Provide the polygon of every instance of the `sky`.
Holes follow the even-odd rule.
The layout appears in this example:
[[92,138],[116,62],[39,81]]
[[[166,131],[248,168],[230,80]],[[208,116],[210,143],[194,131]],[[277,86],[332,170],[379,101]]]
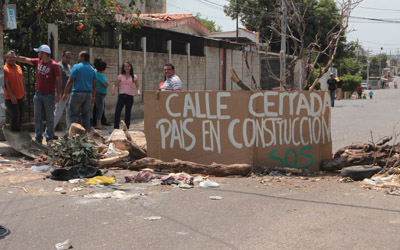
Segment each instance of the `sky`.
[[[400,48],[400,0],[364,0],[353,12],[351,16],[347,37],[347,41],[354,41],[358,40],[363,48],[371,51],[372,54],[379,54],[382,47],[382,53],[393,54],[399,54]],[[231,31],[236,29],[236,21],[231,19],[224,14],[222,6],[228,4],[229,0],[167,0],[167,13],[191,13],[195,14],[199,12],[203,18],[207,18],[216,22],[216,25],[220,25],[223,31]],[[384,21],[374,21],[358,18],[379,19]],[[244,27],[242,26],[239,21],[239,27]]]

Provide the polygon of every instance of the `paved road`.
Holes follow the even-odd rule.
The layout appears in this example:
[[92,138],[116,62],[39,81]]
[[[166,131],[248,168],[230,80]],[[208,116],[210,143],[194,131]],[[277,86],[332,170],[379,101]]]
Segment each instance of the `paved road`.
[[[23,249],[55,249],[55,244],[70,238],[75,249],[89,250],[94,249],[399,249],[400,196],[387,195],[383,190],[370,190],[363,188],[359,182],[339,183],[337,175],[324,175],[310,178],[296,177],[213,178],[222,185],[217,189],[204,189],[196,187],[190,190],[182,190],[168,186],[150,186],[146,184],[126,184],[127,192],[145,194],[134,200],[98,199],[83,198],[84,194],[114,191],[107,188],[85,188],[78,192],[72,192],[72,188],[78,185],[53,181],[44,179],[45,174],[24,170],[10,171],[4,165],[0,170],[0,224],[11,229],[11,234],[0,240],[0,250]],[[376,138],[393,134],[393,129],[399,120],[399,105],[400,89],[375,90],[374,100],[340,100],[332,111],[332,129],[334,149],[356,142],[364,142],[370,139],[370,129]],[[127,172],[114,170],[109,174],[116,174],[119,183],[123,183],[123,177]],[[63,186],[67,194],[56,193],[53,188]],[[160,216],[161,220],[151,221],[143,219],[150,216]],[[210,200],[208,196],[221,195],[223,200]]]
[[[332,125],[333,147],[334,151],[339,148],[353,143],[368,142],[371,138],[371,130],[375,141],[385,136],[393,136],[394,132],[400,132],[400,89],[393,89],[393,83],[390,83],[390,88],[384,89],[374,90],[374,94],[373,99],[359,100],[352,99],[350,100],[341,100],[336,102],[335,106],[332,110]],[[400,82],[400,78],[395,78],[394,81]]]

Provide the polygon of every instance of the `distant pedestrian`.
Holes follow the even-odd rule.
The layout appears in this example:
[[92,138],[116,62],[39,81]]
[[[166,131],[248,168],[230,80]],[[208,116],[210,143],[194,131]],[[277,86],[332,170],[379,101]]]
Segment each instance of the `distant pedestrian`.
[[104,111],[104,101],[108,91],[109,82],[108,81],[104,74],[105,71],[107,67],[107,63],[102,60],[101,58],[97,58],[94,63],[94,66],[96,70],[96,82],[97,86],[95,100],[95,104],[96,110],[95,115],[93,118],[96,122],[95,128],[98,129],[104,129],[104,128],[101,123],[101,119]]
[[180,78],[175,74],[175,68],[173,64],[169,63],[168,63],[164,65],[164,74],[166,78],[162,85],[160,83],[159,88],[162,91],[178,91],[182,90],[182,82]]
[[335,78],[335,79],[337,83],[337,88],[336,99],[339,100],[342,98],[342,88],[343,82],[340,78],[339,76]]
[[369,95],[370,99],[374,98],[373,97],[373,93],[374,94],[372,90],[370,90]]
[[361,97],[362,93],[362,89],[361,85],[358,85],[357,88],[357,99],[362,99],[362,95]]
[[24,90],[23,73],[22,68],[16,64],[15,55],[14,51],[11,50],[7,52],[7,55],[12,55],[15,57],[10,57],[6,59],[6,63],[4,66],[5,95],[6,113],[10,120],[10,126],[12,131],[21,131],[21,127],[23,119],[23,99],[26,94]]
[[[61,71],[62,86],[61,88],[63,93],[65,89],[68,80],[71,72],[70,59],[71,61],[71,52],[69,51],[63,51],[62,58],[61,56],[61,61],[58,63],[60,67]],[[54,129],[55,129],[61,117],[70,98],[70,93],[68,93],[66,101],[62,100],[61,100],[55,105],[54,118]]]
[[14,57],[16,61],[29,64],[34,66],[36,70],[36,81],[34,101],[35,138],[38,143],[42,143],[43,137],[43,118],[46,118],[47,129],[45,135],[47,143],[53,140],[54,134],[54,115],[55,103],[59,102],[61,94],[61,71],[57,62],[50,58],[51,50],[48,45],[43,45],[33,50],[38,53],[38,58],[29,58],[21,56],[9,55],[3,55],[4,58]]
[[118,99],[115,111],[114,129],[119,129],[120,120],[120,116],[123,108],[125,107],[125,122],[127,127],[129,128],[130,124],[132,106],[134,102],[134,84],[137,90],[137,95],[141,95],[140,87],[138,83],[138,77],[134,74],[133,65],[129,62],[124,62],[121,70],[121,74],[118,77],[115,83],[112,87],[112,95],[116,94],[115,93],[115,89],[119,86],[119,92]]
[[329,90],[331,99],[331,107],[334,107],[335,98],[335,94],[337,86],[337,82],[334,77],[334,74],[332,73],[330,73],[330,79],[327,80],[327,89]]
[[63,100],[66,101],[71,88],[72,86],[72,91],[69,104],[67,108],[67,128],[68,130],[72,123],[78,123],[78,117],[80,113],[82,124],[81,124],[86,130],[88,133],[90,129],[90,112],[91,104],[95,104],[94,103],[96,92],[96,73],[92,66],[89,64],[90,56],[87,51],[80,51],[78,59],[78,64],[75,64],[72,68],[71,73],[63,94]]

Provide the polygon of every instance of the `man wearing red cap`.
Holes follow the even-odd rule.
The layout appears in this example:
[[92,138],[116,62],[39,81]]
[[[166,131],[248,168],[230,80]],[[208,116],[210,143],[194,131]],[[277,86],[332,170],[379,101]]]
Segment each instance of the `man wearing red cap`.
[[36,81],[34,101],[35,138],[38,143],[42,143],[43,137],[43,112],[45,116],[47,129],[45,136],[48,143],[53,140],[54,134],[54,113],[55,103],[59,101],[61,96],[61,71],[57,62],[50,58],[51,51],[48,45],[43,45],[33,50],[38,53],[38,58],[29,58],[21,56],[9,55],[3,55],[4,58],[14,57],[16,61],[29,64],[34,66],[36,70]]

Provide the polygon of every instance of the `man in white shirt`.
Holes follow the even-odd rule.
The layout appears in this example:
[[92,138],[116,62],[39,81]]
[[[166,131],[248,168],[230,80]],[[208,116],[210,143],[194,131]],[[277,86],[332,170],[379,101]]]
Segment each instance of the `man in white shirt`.
[[169,63],[166,63],[164,67],[164,74],[166,78],[163,85],[160,86],[160,90],[163,91],[181,91],[182,89],[182,82],[180,78],[175,74],[175,69],[173,64]]

